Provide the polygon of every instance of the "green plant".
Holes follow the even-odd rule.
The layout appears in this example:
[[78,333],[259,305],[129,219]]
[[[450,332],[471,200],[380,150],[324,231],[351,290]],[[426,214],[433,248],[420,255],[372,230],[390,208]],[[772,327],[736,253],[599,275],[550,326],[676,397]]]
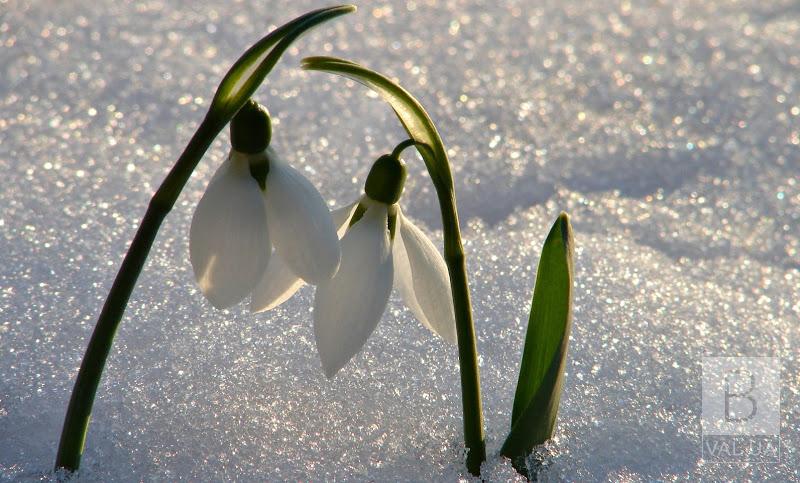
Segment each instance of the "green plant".
[[[253,294],[252,310],[266,310],[286,300],[305,281],[319,285],[315,310],[315,333],[326,374],[331,378],[360,348],[383,314],[391,285],[391,243],[403,229],[410,243],[401,249],[410,251],[393,262],[405,271],[404,296],[419,320],[445,339],[457,339],[461,379],[466,466],[476,476],[486,458],[477,345],[453,179],[446,148],[432,119],[415,97],[387,77],[348,60],[326,57],[304,58],[303,68],[348,76],[377,92],[391,106],[410,139],[399,144],[391,153],[377,159],[367,180],[365,197],[329,216],[316,189],[280,161],[269,149],[271,130],[268,111],[249,99],[286,50],[302,33],[325,21],[356,10],[346,5],[313,11],[273,31],[248,50],[232,67],[216,91],[211,107],[185,150],[153,197],[103,307],[79,371],[66,416],[56,460],[56,469],[78,470],[95,395],[120,320],[161,223],[211,142],[232,119],[233,152],[212,181],[198,207],[192,225],[192,264],[204,295],[217,307],[228,307]],[[512,414],[511,430],[500,451],[522,475],[531,476],[525,461],[534,447],[552,437],[560,400],[570,330],[573,277],[573,234],[567,215],[561,214],[551,229],[541,253]],[[411,145],[420,153],[438,196],[444,235],[444,261],[425,235],[403,216],[398,205],[407,173],[399,155]],[[350,310],[378,278],[357,285],[360,252],[349,249],[340,251],[334,235],[344,236],[342,247],[348,247],[348,236],[364,236],[366,219],[370,219],[377,250],[373,262],[374,274],[380,273],[381,298],[364,313]],[[286,248],[297,234],[309,234],[323,226],[333,246],[324,267],[314,266],[314,260]],[[261,196],[266,196],[270,218],[282,218],[288,229],[277,237],[273,256]],[[350,321],[347,317],[362,317],[353,324],[359,335],[352,342],[330,331]],[[453,307],[444,311],[423,290],[445,297],[448,291]],[[273,190],[302,190],[303,196],[288,196],[270,201]],[[230,235],[225,230],[237,209],[248,216],[234,222]],[[256,231],[254,247],[242,242],[248,231]],[[427,270],[425,283],[416,287],[414,277]],[[221,260],[237,264],[234,268],[216,265]],[[305,213],[316,213],[307,219],[292,213]],[[225,250],[233,251],[232,257],[224,258]],[[337,279],[337,269],[348,273]],[[263,255],[258,250],[258,244],[265,244]],[[273,179],[283,177],[284,186]],[[339,300],[349,300],[346,308]]]

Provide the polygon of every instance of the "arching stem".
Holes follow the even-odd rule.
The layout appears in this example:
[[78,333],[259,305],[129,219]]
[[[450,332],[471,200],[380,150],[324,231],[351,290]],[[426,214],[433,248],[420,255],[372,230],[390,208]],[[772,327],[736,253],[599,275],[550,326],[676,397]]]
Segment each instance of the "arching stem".
[[412,139],[407,139],[396,146],[390,155],[395,158],[399,158],[402,152],[407,148],[416,144],[416,141]]
[[128,301],[162,222],[173,206],[196,166],[214,139],[253,94],[283,54],[300,35],[323,22],[355,10],[350,4],[314,10],[276,29],[256,43],[241,56],[228,72],[220,84],[207,114],[186,148],[153,197],[130,246],[102,309],[79,370],[66,414],[55,463],[55,470],[63,469],[72,472],[79,468],[96,393],[101,379],[104,367]]

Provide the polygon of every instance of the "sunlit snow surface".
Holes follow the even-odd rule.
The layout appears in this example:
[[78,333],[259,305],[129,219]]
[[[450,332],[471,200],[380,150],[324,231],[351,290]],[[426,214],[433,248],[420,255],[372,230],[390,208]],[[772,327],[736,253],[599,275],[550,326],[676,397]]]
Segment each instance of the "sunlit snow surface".
[[[388,107],[353,82],[297,69],[304,55],[341,55],[394,76],[426,106],[450,149],[466,246],[481,362],[489,460],[483,472],[489,480],[512,480],[515,471],[496,455],[507,431],[535,267],[545,234],[561,209],[571,213],[577,246],[574,323],[558,429],[540,476],[547,480],[800,479],[800,362],[800,76],[800,10],[793,0],[736,2],[422,1],[363,3],[357,13],[326,24],[291,48],[256,97],[275,115],[274,145],[315,183],[334,207],[357,198],[371,162],[404,138]],[[276,25],[330,2],[80,1],[0,2],[0,480],[48,479],[73,380],[102,302],[150,196],[198,126],[219,79],[242,51]],[[228,148],[227,131],[211,148],[167,218],[129,305],[100,388],[79,480],[450,480],[464,478],[457,352],[424,329],[395,297],[365,349],[331,382],[322,373],[311,332],[313,289],[306,287],[277,310],[252,316],[243,304],[225,312],[212,309],[195,286],[188,258],[188,228],[195,205]],[[703,356],[769,355],[782,357],[782,464],[720,464],[701,461],[701,365]],[[421,162],[409,155],[410,173],[403,208],[440,242],[438,207]]]

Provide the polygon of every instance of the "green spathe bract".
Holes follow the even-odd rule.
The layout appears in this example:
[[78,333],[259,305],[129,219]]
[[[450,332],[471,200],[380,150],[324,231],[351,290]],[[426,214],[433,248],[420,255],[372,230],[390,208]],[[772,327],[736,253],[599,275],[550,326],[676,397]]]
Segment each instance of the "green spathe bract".
[[563,212],[553,225],[544,244],[539,263],[517,387],[512,412],[511,430],[501,450],[502,455],[509,457],[517,470],[528,477],[525,460],[535,446],[543,443],[551,437],[555,426],[562,387],[571,325],[571,307],[573,279],[573,243],[571,226],[567,215]]
[[357,81],[376,91],[392,107],[401,123],[415,143],[422,156],[434,184],[438,190],[453,191],[453,183],[449,161],[442,141],[431,119],[419,102],[403,88],[384,76],[380,74],[348,60],[330,57],[308,57],[302,60],[304,69],[324,71],[345,76]]
[[95,396],[114,337],[129,298],[162,222],[175,203],[184,185],[213,140],[256,90],[284,52],[301,34],[322,22],[355,10],[355,6],[345,5],[313,11],[302,16],[268,34],[240,57],[223,79],[212,102],[209,111],[182,154],[152,199],[127,253],[102,309],[79,370],[64,422],[55,464],[56,469],[74,471],[79,468]]
[[420,103],[404,89],[383,75],[346,60],[328,57],[311,57],[303,60],[303,68],[329,72],[351,78],[369,87],[382,96],[391,106],[422,156],[435,187],[442,214],[445,258],[450,278],[454,305],[459,352],[459,362],[461,377],[465,443],[467,450],[467,468],[474,475],[479,475],[481,463],[485,460],[485,447],[476,343],[463,247],[461,240],[455,196],[449,162],[443,143],[432,121]]
[[278,28],[248,49],[236,62],[231,68],[221,82],[214,97],[210,111],[217,113],[221,116],[230,119],[252,95],[280,58],[284,51],[300,36],[313,27],[327,20],[356,10],[355,5],[342,5],[316,10],[305,14]]

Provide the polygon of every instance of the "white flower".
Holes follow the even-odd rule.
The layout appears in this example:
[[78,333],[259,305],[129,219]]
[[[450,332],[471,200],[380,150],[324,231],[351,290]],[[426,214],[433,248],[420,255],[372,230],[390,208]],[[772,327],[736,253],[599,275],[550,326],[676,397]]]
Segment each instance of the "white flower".
[[342,240],[342,260],[338,271],[334,277],[319,284],[316,291],[314,309],[314,334],[325,374],[329,378],[333,377],[363,346],[376,327],[386,307],[392,287],[396,287],[408,307],[422,324],[449,342],[456,343],[455,320],[448,271],[441,255],[427,236],[404,215],[396,203],[391,204],[375,201],[366,194],[360,201],[361,208],[354,213],[361,216],[347,230]]
[[[267,280],[269,273],[285,271],[300,279],[317,284],[329,279],[336,273],[341,255],[337,233],[324,200],[312,184],[297,171],[279,159],[271,148],[267,147],[256,153],[246,153],[234,150],[215,174],[195,211],[190,230],[190,257],[195,276],[204,295],[217,308],[229,307],[243,300]],[[260,182],[256,175],[260,171]]]

